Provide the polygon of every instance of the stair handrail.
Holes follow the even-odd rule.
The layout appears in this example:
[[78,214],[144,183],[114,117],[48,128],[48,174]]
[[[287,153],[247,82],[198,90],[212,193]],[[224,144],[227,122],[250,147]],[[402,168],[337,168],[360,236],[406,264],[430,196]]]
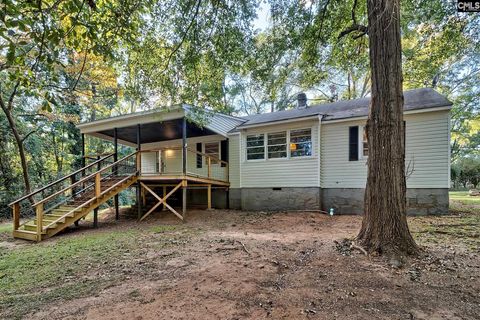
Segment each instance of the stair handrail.
[[[97,200],[115,188],[119,185],[125,182],[125,181],[138,174],[138,170],[137,170],[116,183],[100,193],[100,195],[93,197],[82,204],[76,207],[55,220],[51,222],[47,225],[42,227],[42,231],[47,229],[51,226],[57,223],[61,220],[65,218],[72,213],[73,213],[79,209],[83,208],[83,207],[92,202]],[[114,163],[115,164],[130,157],[134,155],[138,152],[135,152],[121,159]]]
[[12,207],[16,204],[22,201],[31,197],[36,194],[40,193],[46,189],[51,187],[85,170],[86,170],[102,161],[106,160],[106,159],[111,157],[115,154],[112,153],[100,159],[98,159],[98,160],[67,175],[60,178],[55,181],[50,183],[47,185],[28,194],[23,196],[20,198],[10,203],[9,206]]
[[62,189],[43,199],[33,204],[33,207],[35,207],[46,202],[72,188],[90,179],[112,167],[116,165],[120,162],[132,156],[137,154],[138,151],[134,151],[136,152],[130,154],[115,162],[114,162],[107,166],[102,168],[99,170],[93,173]]

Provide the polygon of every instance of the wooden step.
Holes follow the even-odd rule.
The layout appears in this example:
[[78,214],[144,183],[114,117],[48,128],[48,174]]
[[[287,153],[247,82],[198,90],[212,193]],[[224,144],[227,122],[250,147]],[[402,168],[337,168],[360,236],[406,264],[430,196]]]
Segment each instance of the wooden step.
[[75,213],[71,213],[67,215],[64,215],[68,212],[66,211],[54,211],[48,214],[48,215],[53,217],[57,217],[56,218],[65,216],[66,217],[74,217],[75,215]]
[[17,230],[13,231],[13,237],[28,240],[35,241],[37,240],[37,236],[36,232],[29,231],[25,230]]
[[[57,214],[49,213],[51,214],[46,214],[44,215],[44,219],[52,220],[53,221],[57,219],[62,217],[61,221],[60,219],[59,221],[64,224],[65,220],[64,214]],[[70,214],[65,217],[74,217],[74,214]]]
[[[44,214],[43,221],[43,225],[46,225],[51,223],[51,222],[55,221],[60,217],[53,217],[45,215]],[[66,222],[65,221],[65,219],[62,219],[57,222],[59,224]],[[34,219],[33,221],[35,225],[37,220],[37,219]]]
[[[37,226],[34,221],[31,221],[24,225],[24,229],[28,231],[32,231],[36,232],[37,228]],[[57,227],[57,224],[53,224],[47,229],[53,229]],[[44,227],[48,224],[50,223],[44,223]],[[45,229],[42,233],[46,233]]]

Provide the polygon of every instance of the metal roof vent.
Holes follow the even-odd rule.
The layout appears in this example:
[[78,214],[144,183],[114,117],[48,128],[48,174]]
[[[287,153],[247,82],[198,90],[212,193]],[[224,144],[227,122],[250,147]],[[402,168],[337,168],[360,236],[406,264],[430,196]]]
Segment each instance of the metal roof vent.
[[299,93],[298,92],[297,99],[297,109],[303,109],[307,108],[307,97],[305,93],[303,92]]

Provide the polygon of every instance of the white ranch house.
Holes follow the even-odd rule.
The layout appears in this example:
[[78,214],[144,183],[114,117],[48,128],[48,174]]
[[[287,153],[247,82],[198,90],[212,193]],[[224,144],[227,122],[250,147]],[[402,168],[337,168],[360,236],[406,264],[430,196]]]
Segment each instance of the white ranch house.
[[[168,109],[157,109],[85,123],[78,126],[83,134],[111,140],[116,136],[119,143],[134,146],[141,150],[141,167],[139,179],[149,184],[151,189],[165,195],[179,178],[189,176],[189,182],[183,186],[186,205],[249,210],[285,210],[334,209],[335,213],[346,214],[358,214],[363,212],[363,194],[366,183],[368,150],[363,132],[368,112],[369,98],[360,99],[308,106],[300,104],[297,109],[240,117],[236,117],[212,112],[202,115],[203,123],[198,125],[196,110],[186,105]],[[448,191],[450,183],[450,114],[451,102],[431,88],[405,91],[404,117],[406,128],[407,201],[409,214],[443,214],[448,212]],[[183,197],[179,194],[171,196],[172,206],[179,205],[178,199]],[[186,129],[182,137],[182,121],[186,116]],[[185,138],[187,151],[183,151],[182,138]],[[148,206],[144,196],[144,206]]]

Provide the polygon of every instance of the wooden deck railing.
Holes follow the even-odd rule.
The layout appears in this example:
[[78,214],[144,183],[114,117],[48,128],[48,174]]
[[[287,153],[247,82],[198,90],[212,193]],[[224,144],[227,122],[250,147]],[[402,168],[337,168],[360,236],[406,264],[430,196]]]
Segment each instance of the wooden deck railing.
[[[25,216],[34,214],[36,217],[36,232],[39,239],[44,231],[58,222],[76,211],[85,207],[97,200],[127,179],[138,173],[137,166],[137,151],[113,163],[111,158],[113,154],[104,157],[64,177],[53,182],[42,188],[20,198],[9,205],[13,208],[14,224],[14,231],[19,229],[21,212],[22,208]],[[64,204],[69,204],[73,209],[44,226],[44,215]],[[104,181],[109,181],[110,185],[103,185]]]
[[17,231],[20,226],[20,218],[33,215],[37,213],[33,205],[37,202],[65,187],[73,182],[77,181],[82,177],[89,173],[89,172],[96,171],[99,165],[106,163],[113,162],[113,154],[107,154],[107,155],[97,160],[86,166],[75,171],[52,182],[43,187],[21,197],[9,204],[9,205],[13,210],[13,229]]
[[[141,150],[138,155],[139,170],[142,176],[152,176],[157,175],[162,176],[176,176],[183,175],[183,152],[181,147],[171,147],[169,148],[162,148]],[[187,148],[186,175],[225,182],[229,182],[229,166],[228,162],[211,155]]]

